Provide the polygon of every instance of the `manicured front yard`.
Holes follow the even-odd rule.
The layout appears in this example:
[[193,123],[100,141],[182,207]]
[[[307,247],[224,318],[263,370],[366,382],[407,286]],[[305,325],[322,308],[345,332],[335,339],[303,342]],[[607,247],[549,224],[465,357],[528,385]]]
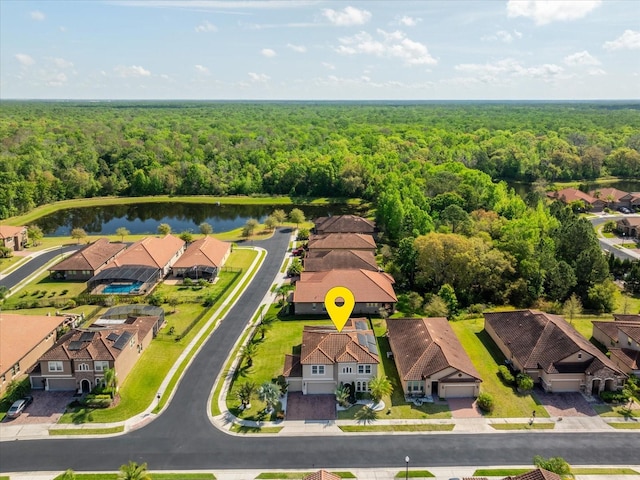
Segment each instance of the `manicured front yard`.
[[41,307],[51,303],[49,311],[57,309],[62,310],[65,304],[81,293],[86,289],[86,282],[64,281],[54,281],[49,278],[49,273],[45,272],[38,276],[34,281],[5,300],[3,309],[9,310]]
[[640,409],[637,408],[633,409],[629,409],[623,405],[618,405],[601,404],[597,405],[593,405],[594,410],[601,416],[606,417],[613,417],[636,418],[640,418]]
[[497,375],[499,365],[504,363],[504,356],[484,329],[484,318],[451,322],[451,326],[479,373],[483,381],[481,385],[481,392],[486,392],[493,396],[495,408],[487,417],[502,418],[528,418],[534,410],[537,417],[549,417],[548,413],[531,394],[517,394],[512,387],[504,385]]

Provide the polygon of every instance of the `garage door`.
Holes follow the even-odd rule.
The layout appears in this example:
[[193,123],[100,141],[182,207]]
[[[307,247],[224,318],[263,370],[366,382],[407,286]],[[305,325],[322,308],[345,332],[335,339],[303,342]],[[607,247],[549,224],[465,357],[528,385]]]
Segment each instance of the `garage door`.
[[48,391],[71,391],[76,390],[76,382],[74,378],[68,379],[55,379],[49,378],[48,383]]
[[576,379],[574,380],[553,380],[552,385],[552,392],[578,392],[580,389],[581,379]]
[[307,394],[331,394],[335,392],[335,386],[334,382],[318,383],[313,383],[307,382]]
[[474,397],[474,393],[475,387],[473,384],[469,385],[445,385],[447,384],[441,386],[441,392],[444,388],[444,398],[457,398]]

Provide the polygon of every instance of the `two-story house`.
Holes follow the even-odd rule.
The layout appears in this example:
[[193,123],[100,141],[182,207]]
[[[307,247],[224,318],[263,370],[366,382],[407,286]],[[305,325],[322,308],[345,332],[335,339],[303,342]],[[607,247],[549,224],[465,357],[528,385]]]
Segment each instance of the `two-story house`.
[[300,355],[285,355],[284,375],[289,385],[289,391],[293,392],[300,391],[304,394],[333,394],[341,384],[352,384],[357,392],[365,392],[369,390],[369,381],[377,376],[380,361],[378,349],[374,334],[365,318],[358,318],[349,320],[340,333],[332,326],[304,326],[301,350]]
[[593,337],[609,350],[611,360],[622,370],[628,374],[633,374],[640,377],[640,315],[632,315],[614,314],[614,322],[593,321]]

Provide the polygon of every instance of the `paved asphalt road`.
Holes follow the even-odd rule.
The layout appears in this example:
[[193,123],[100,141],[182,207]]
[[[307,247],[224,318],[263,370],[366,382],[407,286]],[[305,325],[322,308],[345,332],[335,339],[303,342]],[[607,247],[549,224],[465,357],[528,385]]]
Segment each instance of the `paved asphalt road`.
[[82,248],[82,245],[72,245],[68,246],[65,246],[61,249],[57,249],[44,253],[33,258],[21,267],[0,280],[0,286],[5,286],[10,289],[11,289],[21,281],[27,278],[45,265],[56,257],[64,253],[72,252]]
[[273,238],[259,243],[270,252],[257,276],[187,370],[169,407],[160,417],[143,428],[122,436],[96,439],[84,438],[73,439],[21,440],[0,443],[0,471],[50,471],[71,468],[77,471],[115,470],[126,461],[146,462],[152,470],[213,469],[310,469],[326,467],[341,469],[364,467],[403,467],[405,455],[410,455],[412,467],[429,466],[497,465],[528,464],[536,453],[547,457],[559,455],[575,464],[610,464],[627,465],[640,452],[640,432],[621,432],[586,434],[547,433],[541,430],[506,434],[446,434],[402,435],[394,434],[358,436],[252,437],[231,436],[218,430],[208,421],[206,405],[216,374],[222,367],[232,346],[246,323],[273,282],[281,263],[290,232],[279,230]]
[[[623,250],[613,247],[613,243],[610,239],[604,238],[598,238],[601,249],[612,254],[616,257],[622,260],[628,259],[632,261],[637,259],[637,257]],[[635,217],[639,215],[624,215],[620,214],[618,215],[610,215],[591,218],[589,219],[594,227],[609,221],[616,221],[626,217]]]

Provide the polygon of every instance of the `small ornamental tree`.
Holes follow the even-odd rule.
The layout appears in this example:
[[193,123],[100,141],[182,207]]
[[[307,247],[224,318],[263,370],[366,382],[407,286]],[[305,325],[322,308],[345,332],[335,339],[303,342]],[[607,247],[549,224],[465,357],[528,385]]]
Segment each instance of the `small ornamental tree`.
[[72,238],[77,240],[78,244],[79,244],[81,240],[87,237],[87,234],[85,230],[81,228],[73,228],[71,232],[71,236]]
[[206,235],[210,235],[213,231],[213,227],[208,223],[204,222],[199,225],[199,227],[200,233],[206,236]]
[[296,224],[296,228],[298,228],[299,224],[304,222],[305,220],[305,216],[303,211],[297,208],[293,208],[289,213],[289,217],[288,215],[290,222],[291,222]]
[[490,394],[486,393],[481,393],[477,399],[477,405],[482,411],[486,413],[490,413],[494,408],[494,402],[493,398]]
[[560,457],[551,457],[547,459],[541,456],[537,455],[533,457],[533,462],[536,467],[544,469],[557,474],[564,478],[573,478],[573,475],[571,473],[571,468],[569,464],[564,458]]
[[252,398],[255,396],[257,389],[256,384],[250,381],[247,381],[240,386],[236,394],[238,398],[241,402],[241,408],[243,409],[250,408]]
[[287,274],[290,276],[299,276],[303,270],[303,268],[302,264],[298,258],[294,258],[287,270]]
[[272,216],[269,216],[265,219],[264,224],[266,229],[271,231],[272,230],[278,225],[278,222],[276,218],[271,215]]
[[284,223],[287,217],[285,211],[281,209],[275,209],[271,215],[271,217],[272,217],[276,220],[277,224],[281,224]]
[[124,242],[124,237],[130,235],[130,231],[126,228],[124,227],[120,227],[116,229],[116,235],[120,236],[121,238],[121,242]]
[[28,237],[31,241],[33,246],[37,246],[44,235],[41,229],[38,225],[32,225],[27,228]]
[[165,236],[171,233],[172,230],[170,225],[165,223],[161,223],[157,228],[157,232],[161,235]]
[[393,387],[390,381],[385,375],[381,377],[377,377],[369,381],[370,394],[374,403],[378,404],[382,399],[385,396],[391,395],[393,391]]
[[349,405],[349,401],[350,393],[349,388],[344,385],[340,385],[336,390],[335,393],[337,403],[343,408],[347,408]]
[[310,232],[309,231],[307,228],[301,228],[298,230],[297,239],[299,241],[305,241],[309,239]]
[[193,233],[189,231],[184,231],[180,233],[179,238],[185,242],[187,244],[191,244],[189,243],[193,242]]
[[279,387],[273,383],[265,382],[259,387],[258,392],[258,398],[266,404],[266,411],[272,413],[279,400],[280,392]]
[[516,382],[517,380],[517,387],[520,392],[528,392],[532,390],[534,386],[534,381],[529,375],[521,373],[517,375]]

